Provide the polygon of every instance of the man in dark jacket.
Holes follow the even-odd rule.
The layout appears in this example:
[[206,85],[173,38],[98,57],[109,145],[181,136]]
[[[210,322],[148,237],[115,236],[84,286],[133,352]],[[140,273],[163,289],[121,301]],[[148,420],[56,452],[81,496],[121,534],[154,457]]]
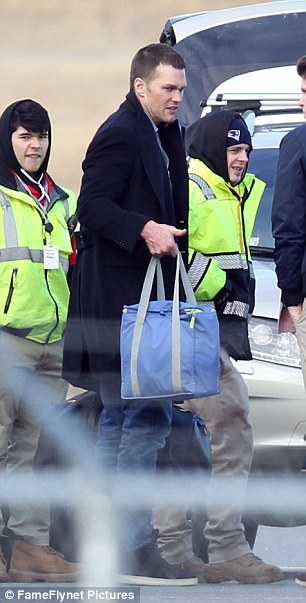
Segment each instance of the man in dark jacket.
[[[275,244],[274,256],[278,281],[278,285],[281,290],[281,299],[282,307],[280,319],[280,325],[282,330],[296,331],[297,338],[301,355],[301,363],[305,389],[306,387],[306,247],[306,123],[289,132],[282,140],[280,147],[275,184],[272,211],[272,227]],[[306,120],[306,56],[302,56],[298,61],[296,66],[298,75],[302,78],[302,95],[299,102]],[[297,582],[306,586],[306,571],[297,576]]]
[[[119,340],[120,324],[123,306],[139,302],[142,285],[151,256],[161,257],[167,294],[172,294],[177,238],[182,254],[187,252],[187,210],[188,184],[185,154],[176,112],[182,100],[186,84],[183,58],[176,52],[164,44],[152,44],[138,51],[132,62],[130,76],[130,90],[121,106],[99,129],[89,147],[83,165],[84,173],[78,205],[78,214],[81,227],[78,244],[78,253],[72,285],[70,309],[65,341],[64,376],[75,385],[95,389],[100,392],[104,407],[99,427],[97,450],[97,461],[104,470],[112,470],[115,466],[123,476],[132,470],[135,476],[144,472],[149,476],[155,473],[157,450],[163,447],[170,430],[172,407],[170,402],[151,401],[138,403],[121,400],[120,393],[121,386]],[[198,581],[171,567],[161,558],[156,545],[156,534],[152,529],[151,512],[147,510],[136,510],[125,523],[126,529],[120,544],[120,569],[124,581],[133,584],[193,584]]]

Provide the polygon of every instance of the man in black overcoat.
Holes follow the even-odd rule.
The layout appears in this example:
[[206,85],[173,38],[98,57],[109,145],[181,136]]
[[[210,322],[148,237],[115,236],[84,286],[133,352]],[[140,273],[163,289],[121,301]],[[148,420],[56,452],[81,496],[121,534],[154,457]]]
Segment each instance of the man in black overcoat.
[[[149,260],[152,256],[161,257],[167,294],[172,296],[177,244],[187,262],[188,184],[185,153],[176,113],[181,102],[186,85],[184,60],[176,51],[164,44],[151,44],[137,52],[131,64],[130,90],[120,107],[99,129],[89,147],[83,165],[84,172],[78,206],[78,216],[81,226],[78,238],[78,254],[72,282],[71,300],[65,341],[64,376],[73,385],[99,390],[104,406],[100,422],[96,458],[98,464],[105,470],[112,470],[116,467],[123,476],[132,471],[135,476],[144,472],[149,477],[154,475],[158,449],[162,448],[169,433],[172,413],[172,403],[167,401],[134,402],[121,400],[120,393],[121,384],[119,342],[120,324],[123,306],[138,303]],[[135,508],[135,512],[126,516],[125,529],[120,544],[120,570],[124,581],[130,584],[194,584],[198,581],[171,566],[161,558],[156,545],[156,534],[152,527],[151,511]]]

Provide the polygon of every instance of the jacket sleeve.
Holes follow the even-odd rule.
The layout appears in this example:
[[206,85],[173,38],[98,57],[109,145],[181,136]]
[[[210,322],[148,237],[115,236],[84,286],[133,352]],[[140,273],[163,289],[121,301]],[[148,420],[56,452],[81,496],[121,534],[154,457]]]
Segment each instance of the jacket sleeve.
[[[212,300],[227,293],[227,281],[226,272],[221,269],[216,259],[211,257],[205,241],[205,212],[206,214],[204,198],[200,188],[193,182],[189,181],[189,263],[188,274],[195,293],[196,298],[200,301]],[[228,284],[228,290],[230,290],[230,284]]]
[[133,251],[136,242],[143,227],[151,217],[126,208],[122,202],[127,185],[134,177],[136,156],[140,154],[136,146],[136,137],[122,127],[103,128],[95,136],[88,149],[83,165],[84,172],[78,204],[78,216],[81,224],[96,232],[101,236],[119,245],[124,241],[127,251]]
[[279,287],[282,291],[281,299],[286,306],[299,304],[302,300],[302,278],[301,269],[306,243],[306,156],[299,137],[293,130],[283,138],[280,147],[276,176],[272,209],[272,230],[275,241],[275,250],[274,255],[276,266],[276,271]]

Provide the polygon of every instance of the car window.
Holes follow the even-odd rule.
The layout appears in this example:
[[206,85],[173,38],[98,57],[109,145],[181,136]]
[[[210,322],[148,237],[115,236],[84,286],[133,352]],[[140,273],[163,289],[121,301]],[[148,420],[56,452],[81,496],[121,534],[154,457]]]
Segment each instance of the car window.
[[271,214],[273,195],[274,183],[278,154],[278,149],[274,148],[266,149],[254,149],[250,156],[248,171],[254,174],[261,179],[266,182],[266,188],[258,210],[251,240],[251,247],[253,254],[261,248],[268,248],[272,250],[274,246],[274,240],[272,235],[271,222]]

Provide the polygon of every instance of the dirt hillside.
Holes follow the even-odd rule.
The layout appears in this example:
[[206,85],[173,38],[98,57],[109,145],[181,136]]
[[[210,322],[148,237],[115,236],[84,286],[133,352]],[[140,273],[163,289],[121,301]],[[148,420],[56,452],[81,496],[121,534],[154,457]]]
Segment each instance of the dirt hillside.
[[16,99],[30,97],[42,103],[49,111],[53,125],[53,149],[50,171],[58,181],[78,191],[81,177],[81,162],[89,142],[98,125],[119,105],[128,89],[128,75],[131,58],[141,46],[156,41],[168,16],[186,13],[255,3],[245,0],[232,2],[224,0],[117,0],[51,0],[47,2],[40,0],[1,0],[1,25],[0,50],[1,76],[0,111]]

